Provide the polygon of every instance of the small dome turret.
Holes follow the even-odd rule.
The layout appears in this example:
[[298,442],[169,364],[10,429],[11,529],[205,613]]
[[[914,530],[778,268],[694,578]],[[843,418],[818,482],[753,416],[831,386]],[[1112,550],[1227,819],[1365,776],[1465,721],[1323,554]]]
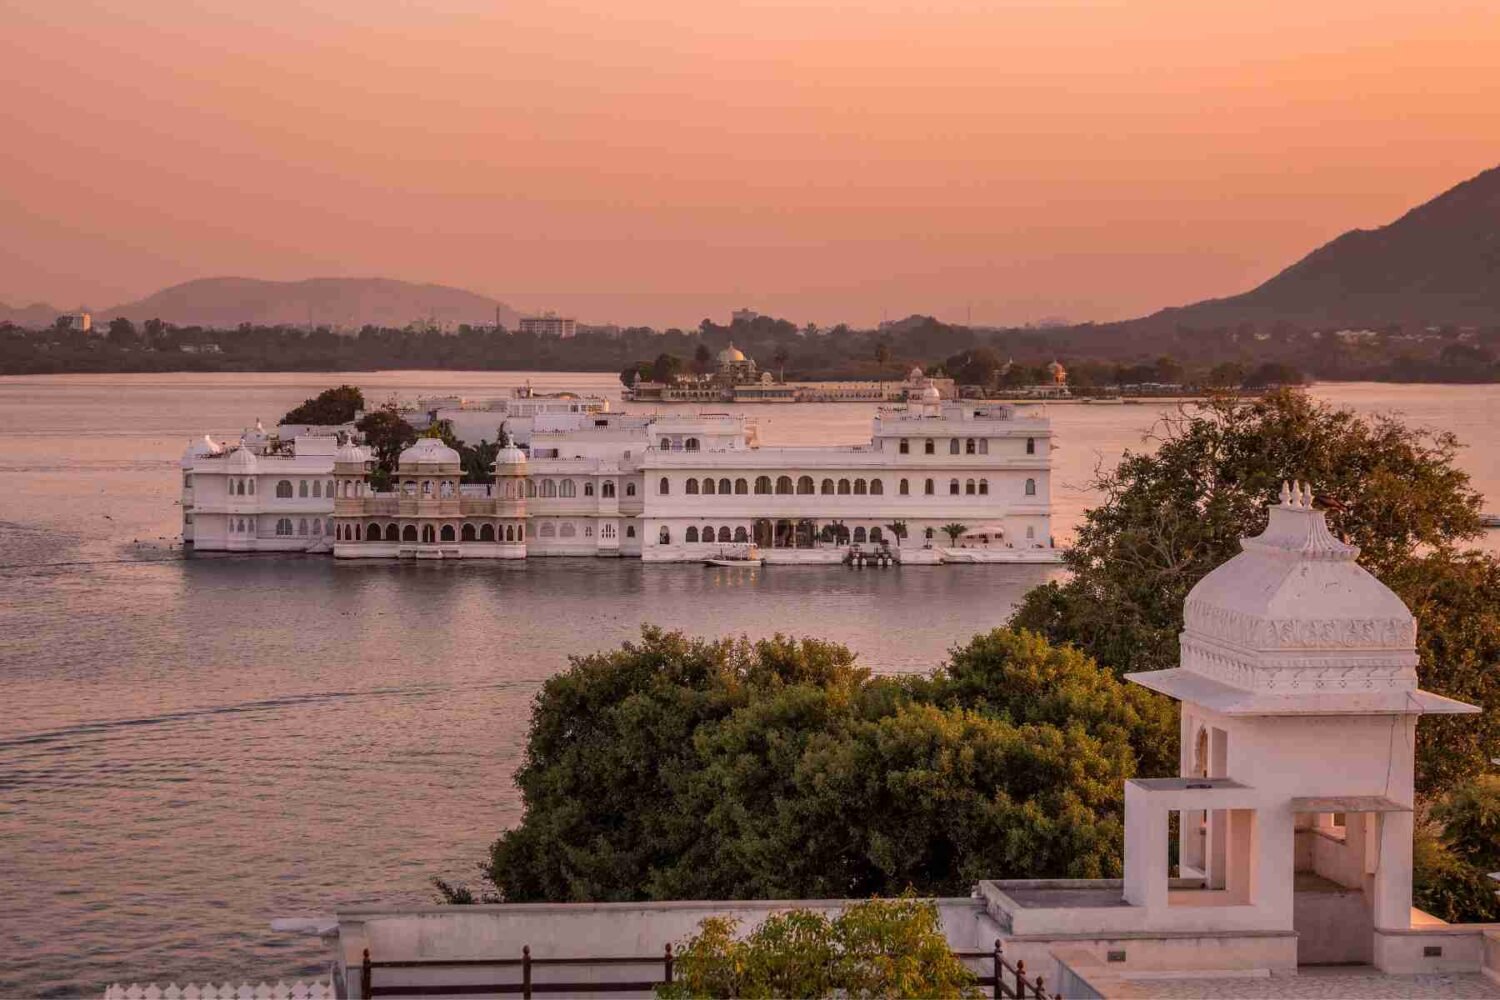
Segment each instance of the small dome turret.
[[495,464],[497,470],[506,466],[525,466],[528,460],[524,451],[513,445],[499,449],[496,455]]
[[226,460],[225,468],[229,471],[239,473],[253,472],[258,468],[258,462],[255,455],[247,447],[240,447],[230,452]]
[[400,453],[398,461],[399,468],[418,467],[430,467],[450,465],[458,465],[461,460],[458,452],[444,444],[439,438],[423,438]]
[[371,460],[370,454],[366,449],[351,442],[348,442],[341,446],[335,454],[335,463],[340,464],[362,464]]

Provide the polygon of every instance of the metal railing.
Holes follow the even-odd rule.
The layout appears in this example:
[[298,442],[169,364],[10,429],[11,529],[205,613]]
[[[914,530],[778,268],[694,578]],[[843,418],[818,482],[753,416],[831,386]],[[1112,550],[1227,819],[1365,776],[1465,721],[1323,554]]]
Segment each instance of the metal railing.
[[[649,993],[674,981],[676,955],[668,942],[661,957],[634,956],[610,957],[532,958],[529,945],[523,947],[519,959],[424,959],[385,961],[373,961],[368,948],[364,950],[360,973],[360,997],[366,1000],[381,997],[520,995],[528,1000],[536,994],[564,994],[621,992]],[[1001,941],[997,939],[992,951],[954,951],[953,956],[963,962],[988,959],[991,963],[990,975],[976,976],[976,985],[989,988],[993,998],[1011,1000],[1061,1000],[1061,993],[1047,994],[1042,975],[1027,977],[1024,959],[1011,963],[1004,955]],[[376,984],[375,972],[381,970],[441,969],[448,970],[499,969],[519,970],[519,981],[437,984]],[[534,969],[592,966],[658,966],[662,978],[608,981],[534,982]]]

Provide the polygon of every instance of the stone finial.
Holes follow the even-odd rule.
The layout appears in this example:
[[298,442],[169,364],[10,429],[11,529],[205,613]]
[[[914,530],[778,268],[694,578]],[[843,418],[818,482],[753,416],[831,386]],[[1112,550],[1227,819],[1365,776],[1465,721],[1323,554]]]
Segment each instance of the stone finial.
[[1288,505],[1289,501],[1291,495],[1289,485],[1287,480],[1283,480],[1279,493],[1280,504],[1284,506]]

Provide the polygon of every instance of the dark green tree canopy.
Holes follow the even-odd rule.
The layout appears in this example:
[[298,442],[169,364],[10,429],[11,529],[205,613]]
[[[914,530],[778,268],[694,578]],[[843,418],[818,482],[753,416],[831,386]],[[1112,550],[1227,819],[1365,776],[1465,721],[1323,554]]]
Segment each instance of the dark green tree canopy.
[[[1146,691],[1133,691],[1075,651],[1054,649],[1035,637],[997,631],[955,651],[950,667],[923,678],[873,678],[844,647],[814,640],[703,641],[646,627],[639,643],[575,660],[569,670],[548,680],[535,704],[525,763],[517,775],[526,808],[524,820],[495,843],[486,875],[504,900],[853,897],[901,892],[959,893],[996,872],[1099,877],[1119,874],[1123,780],[1136,773],[1136,746],[1163,760],[1176,732],[1171,705]],[[990,686],[1025,678],[1028,697],[1011,696]]]
[[364,409],[365,401],[362,392],[358,387],[346,384],[324,390],[317,396],[306,401],[283,416],[280,423],[285,424],[334,425],[347,423],[354,420],[356,414]]

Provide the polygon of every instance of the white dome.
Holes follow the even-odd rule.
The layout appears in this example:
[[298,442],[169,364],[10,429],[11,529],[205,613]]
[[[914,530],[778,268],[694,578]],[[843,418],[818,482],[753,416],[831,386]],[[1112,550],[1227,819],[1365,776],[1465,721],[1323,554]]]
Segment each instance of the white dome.
[[223,450],[222,446],[214,442],[206,433],[202,438],[191,440],[182,455],[183,461],[189,461],[197,458],[221,454]]
[[727,348],[719,352],[718,357],[719,362],[723,364],[743,362],[747,360],[746,355],[731,344]]
[[436,438],[422,438],[401,453],[398,460],[398,466],[458,465],[461,461],[459,453]]
[[258,465],[256,457],[248,448],[240,447],[229,454],[226,460],[226,469],[235,472],[247,472],[254,471]]
[[921,392],[921,399],[925,402],[939,402],[941,399],[941,395],[938,389],[929,383]]
[[523,465],[528,461],[525,452],[512,445],[501,449],[497,453],[495,460],[496,467],[508,465]]
[[335,462],[342,464],[360,464],[370,461],[370,455],[367,450],[350,442],[340,447],[335,454]]

